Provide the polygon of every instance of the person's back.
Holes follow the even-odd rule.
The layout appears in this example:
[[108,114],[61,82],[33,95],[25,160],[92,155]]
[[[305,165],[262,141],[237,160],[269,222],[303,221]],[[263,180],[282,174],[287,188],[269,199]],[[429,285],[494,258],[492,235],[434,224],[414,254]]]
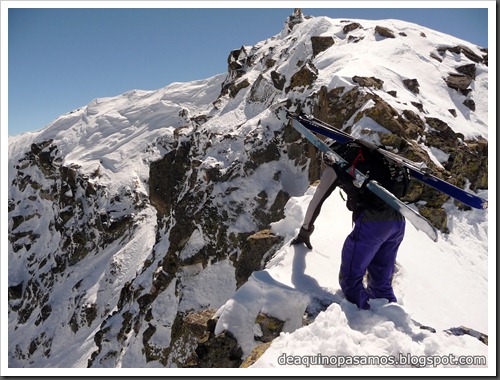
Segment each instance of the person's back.
[[399,167],[389,161],[377,150],[355,143],[348,143],[344,144],[335,144],[331,147],[349,163],[345,167],[341,167],[336,164],[333,165],[338,177],[338,185],[343,189],[347,196],[347,206],[349,210],[353,211],[353,219],[356,219],[360,212],[367,209],[374,211],[387,211],[390,207],[377,196],[366,188],[366,183],[359,188],[353,184],[353,178],[354,170],[358,170],[367,176],[369,180],[375,180],[387,190],[399,198],[404,197],[408,191],[409,179],[408,174],[405,168]]
[[[339,278],[340,287],[348,300],[363,309],[370,309],[368,301],[371,298],[385,298],[390,302],[397,302],[392,287],[392,279],[397,251],[404,235],[405,223],[404,217],[400,213],[389,206],[366,188],[366,182],[360,188],[353,184],[353,170],[358,170],[367,176],[369,180],[375,180],[399,198],[405,195],[408,187],[408,177],[406,169],[394,166],[376,150],[354,143],[346,144],[336,144],[331,147],[349,163],[344,166],[334,163],[328,163],[323,177],[309,206],[301,229],[293,244],[304,243],[311,249],[312,247],[309,238],[314,230],[314,223],[324,202],[337,186],[341,187],[347,195],[347,206],[353,213],[354,228],[344,242]],[[368,273],[368,288],[363,287],[363,279]]]

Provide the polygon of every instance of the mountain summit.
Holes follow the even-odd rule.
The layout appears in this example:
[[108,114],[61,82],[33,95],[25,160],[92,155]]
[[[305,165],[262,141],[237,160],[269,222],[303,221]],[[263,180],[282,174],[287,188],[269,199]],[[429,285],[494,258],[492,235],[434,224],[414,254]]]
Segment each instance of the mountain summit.
[[[396,20],[345,20],[306,16],[298,9],[285,22],[282,32],[252,46],[242,46],[229,53],[227,73],[188,83],[174,83],[155,91],[131,90],[117,97],[101,98],[61,116],[41,131],[9,137],[9,253],[8,281],[9,367],[147,367],[236,366],[255,348],[267,331],[256,331],[256,317],[277,318],[285,334],[273,342],[269,356],[299,340],[307,353],[314,355],[306,341],[320,330],[342,333],[344,350],[335,354],[355,353],[359,341],[385,355],[396,340],[399,352],[442,354],[446,344],[464,354],[487,355],[487,346],[474,337],[450,335],[445,345],[442,329],[468,326],[470,331],[487,332],[487,211],[468,210],[429,188],[414,184],[406,200],[439,228],[444,241],[437,245],[409,228],[408,241],[420,243],[402,247],[397,289],[406,309],[382,306],[375,319],[357,313],[341,300],[336,283],[338,248],[350,228],[349,216],[339,197],[330,204],[331,211],[316,232],[316,253],[292,252],[286,244],[300,225],[302,213],[321,173],[321,158],[288,124],[284,110],[307,112],[336,127],[375,142],[413,160],[426,162],[440,177],[487,198],[488,180],[488,50],[418,25]],[[213,335],[225,335],[234,344],[222,364],[211,355]],[[441,332],[416,331],[412,318]],[[309,312],[309,326],[302,328],[304,312]],[[266,306],[247,301],[254,299],[267,300]],[[383,347],[372,343],[378,336]],[[270,366],[264,357],[259,366]],[[418,341],[424,349],[413,349]],[[204,331],[207,320],[212,329]]]

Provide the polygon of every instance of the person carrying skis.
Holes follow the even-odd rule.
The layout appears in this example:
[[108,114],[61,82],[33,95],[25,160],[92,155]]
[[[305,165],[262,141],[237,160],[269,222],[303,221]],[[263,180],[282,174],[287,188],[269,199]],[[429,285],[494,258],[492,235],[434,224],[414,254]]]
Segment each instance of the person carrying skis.
[[[356,169],[366,174],[370,180],[374,179],[397,197],[403,197],[408,188],[408,174],[404,168],[392,166],[376,149],[372,149],[353,143],[331,146],[350,164],[341,167],[336,163],[325,162],[326,166],[319,185],[308,207],[298,235],[291,244],[304,244],[311,250],[310,237],[314,230],[314,223],[319,214],[324,201],[329,197],[338,185],[347,195],[347,208],[352,211],[353,231],[347,236],[342,249],[339,282],[346,299],[355,304],[361,309],[370,309],[369,299],[378,298],[385,298],[390,302],[397,302],[392,285],[392,281],[398,249],[403,239],[405,230],[405,219],[400,213],[382,201],[365,187],[366,183],[359,188],[354,185],[351,174]],[[363,284],[363,280],[367,273],[367,288]]]

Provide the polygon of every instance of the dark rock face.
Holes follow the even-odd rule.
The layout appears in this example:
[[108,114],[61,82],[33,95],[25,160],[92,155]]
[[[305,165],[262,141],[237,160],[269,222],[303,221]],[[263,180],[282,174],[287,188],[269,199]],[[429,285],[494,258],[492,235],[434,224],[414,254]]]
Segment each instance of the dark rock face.
[[[276,236],[269,230],[264,230],[248,237],[243,245],[241,254],[237,261],[236,268],[236,272],[237,286],[238,288],[246,282],[251,274],[255,271],[262,269],[269,258],[269,253],[274,251],[281,246],[284,238]],[[285,205],[279,205],[277,209],[283,209]]]
[[189,368],[228,368],[247,367],[254,363],[265,351],[269,347],[272,340],[279,336],[283,329],[284,321],[260,313],[255,322],[259,327],[260,333],[254,338],[263,344],[258,345],[250,357],[244,360],[242,351],[237,341],[230,332],[226,331],[218,335],[214,334],[217,322],[216,309],[207,309],[199,312],[191,313],[184,317],[182,325],[174,333],[175,339],[171,346],[175,349],[183,349],[182,353],[177,352],[175,363],[178,367]]
[[472,82],[472,78],[466,75],[457,74],[453,73],[450,73],[448,77],[446,78],[446,82],[449,87],[458,90],[466,90]]
[[383,37],[390,38],[395,38],[394,32],[388,28],[386,27],[380,26],[376,26],[375,31],[375,33]]
[[420,86],[417,79],[407,79],[403,80],[404,85],[412,92],[416,94],[420,93],[419,92],[419,86]]
[[292,90],[295,90],[302,87],[305,88],[310,88],[316,79],[317,77],[317,70],[312,63],[307,63],[301,67],[296,73],[292,75],[290,82],[290,86],[285,90],[288,92]]
[[214,316],[217,310],[213,309],[207,309],[200,312],[189,314],[184,318],[179,330],[175,334],[175,339],[171,347],[183,350],[182,354],[177,353],[175,356],[175,362],[177,366],[185,368],[235,368],[240,366],[242,362],[242,352],[237,341],[229,332],[225,332],[219,335],[214,335],[214,331],[216,323]]
[[313,36],[312,38],[311,36],[311,40],[313,51],[313,56],[315,56],[333,46],[335,42],[332,36]]

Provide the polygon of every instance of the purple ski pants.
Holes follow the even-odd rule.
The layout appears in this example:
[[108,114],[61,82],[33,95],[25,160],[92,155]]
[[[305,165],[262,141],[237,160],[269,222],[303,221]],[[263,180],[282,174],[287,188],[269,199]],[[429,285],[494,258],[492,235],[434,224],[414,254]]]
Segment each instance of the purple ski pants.
[[[339,276],[340,286],[347,299],[362,309],[369,309],[368,300],[374,298],[385,298],[392,302],[397,302],[392,286],[392,280],[398,248],[404,238],[405,224],[404,218],[393,220],[377,220],[376,215],[370,215],[371,211],[365,211],[356,220],[352,231],[345,240],[342,252],[342,258]],[[368,282],[366,289],[363,284],[363,278],[368,272]]]

